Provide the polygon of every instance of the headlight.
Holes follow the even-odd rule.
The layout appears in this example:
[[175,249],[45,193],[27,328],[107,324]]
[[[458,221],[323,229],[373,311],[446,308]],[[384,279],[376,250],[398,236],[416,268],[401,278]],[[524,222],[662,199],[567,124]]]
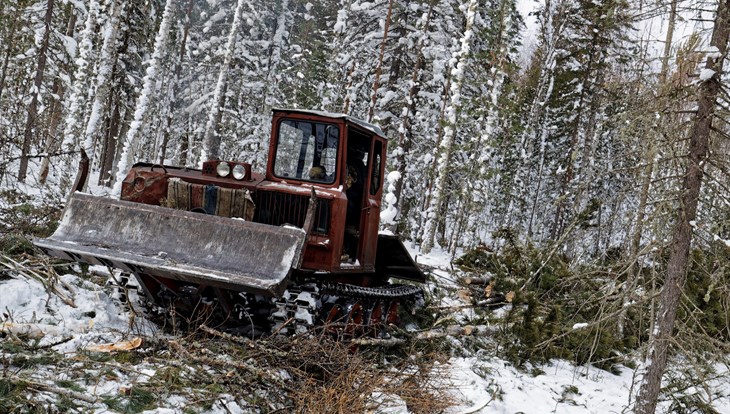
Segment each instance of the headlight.
[[229,175],[231,170],[229,164],[226,162],[221,162],[217,165],[216,170],[217,174],[222,177],[225,177]]
[[245,176],[246,174],[246,170],[244,166],[240,164],[238,164],[234,166],[232,173],[234,178],[238,180],[242,180]]

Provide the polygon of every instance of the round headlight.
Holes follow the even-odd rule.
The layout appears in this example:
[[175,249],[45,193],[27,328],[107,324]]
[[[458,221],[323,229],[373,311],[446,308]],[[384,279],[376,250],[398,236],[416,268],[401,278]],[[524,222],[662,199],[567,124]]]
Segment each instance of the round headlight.
[[245,176],[246,174],[246,170],[244,166],[240,164],[236,164],[238,165],[235,165],[232,171],[233,177],[238,180],[242,180]]
[[229,164],[226,162],[222,162],[217,165],[216,170],[217,174],[222,177],[225,177],[229,175],[231,170]]

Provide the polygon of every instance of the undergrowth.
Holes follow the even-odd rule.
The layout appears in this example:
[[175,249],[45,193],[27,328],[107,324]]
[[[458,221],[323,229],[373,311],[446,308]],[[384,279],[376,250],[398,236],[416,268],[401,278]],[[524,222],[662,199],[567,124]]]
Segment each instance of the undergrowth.
[[16,190],[1,190],[0,195],[0,252],[10,255],[16,255],[24,253],[32,253],[34,248],[29,238],[30,236],[49,237],[57,228],[61,213],[61,203],[57,200],[40,203],[35,203],[32,197]]
[[[619,249],[613,249],[595,260],[577,263],[551,246],[543,248],[519,241],[512,231],[505,229],[496,233],[494,238],[504,242],[500,249],[482,247],[468,251],[454,262],[465,272],[491,275],[499,292],[515,291],[512,304],[500,322],[503,328],[497,339],[500,347],[500,355],[520,366],[530,363],[543,363],[555,358],[566,359],[580,365],[589,363],[614,373],[619,365],[633,365],[632,356],[649,341],[648,333],[652,325],[654,304],[650,288],[660,289],[666,262],[666,253],[662,252],[651,268],[637,268],[638,286],[635,291],[626,291],[629,263]],[[714,338],[721,343],[730,340],[728,321],[730,317],[730,282],[728,250],[706,251],[694,249],[682,305],[678,317],[681,326],[679,338],[689,344],[699,337]]]

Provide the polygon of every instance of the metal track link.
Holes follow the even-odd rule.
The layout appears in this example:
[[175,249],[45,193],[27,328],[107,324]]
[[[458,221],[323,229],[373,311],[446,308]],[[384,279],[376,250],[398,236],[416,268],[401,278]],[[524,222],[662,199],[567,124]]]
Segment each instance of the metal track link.
[[326,293],[344,297],[351,297],[365,299],[408,299],[412,298],[418,294],[422,293],[421,287],[410,285],[389,285],[381,287],[365,287],[341,283],[327,282],[322,283],[322,290]]

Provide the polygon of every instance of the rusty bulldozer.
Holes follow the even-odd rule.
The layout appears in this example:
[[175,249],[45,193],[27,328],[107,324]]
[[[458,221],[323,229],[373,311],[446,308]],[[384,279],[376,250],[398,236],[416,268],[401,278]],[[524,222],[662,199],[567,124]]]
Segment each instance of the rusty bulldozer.
[[[299,331],[318,324],[341,324],[352,336],[382,332],[384,326],[398,322],[398,304],[421,293],[417,285],[426,279],[397,236],[378,233],[387,140],[378,127],[343,114],[281,109],[273,112],[271,137],[265,174],[253,173],[250,163],[210,159],[199,169],[140,163],[134,165],[124,180],[120,200],[81,193],[89,163],[83,163],[74,191],[69,197],[59,228],[50,238],[34,240],[34,244],[48,254],[65,259],[116,268],[134,275],[146,299],[162,309],[171,309],[187,317],[204,308],[238,325],[242,334],[256,335],[274,330]],[[390,284],[392,278],[415,282],[406,284]]]

